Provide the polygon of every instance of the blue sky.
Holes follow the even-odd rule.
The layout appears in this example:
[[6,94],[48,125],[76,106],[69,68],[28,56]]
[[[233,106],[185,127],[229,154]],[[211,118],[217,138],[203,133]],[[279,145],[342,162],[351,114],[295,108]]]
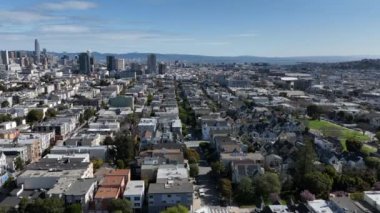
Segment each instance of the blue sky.
[[247,55],[262,56],[295,56],[350,55],[380,55],[380,0],[374,0],[95,0],[91,1],[73,0],[3,0],[0,5],[0,49],[20,49],[33,50],[34,38],[39,38],[41,47],[54,51],[78,52],[88,50],[111,53],[140,52],[175,53],[227,56]]

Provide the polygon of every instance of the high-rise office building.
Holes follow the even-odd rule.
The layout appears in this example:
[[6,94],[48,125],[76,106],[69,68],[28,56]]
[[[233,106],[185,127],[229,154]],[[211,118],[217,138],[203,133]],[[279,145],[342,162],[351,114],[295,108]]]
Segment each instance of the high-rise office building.
[[162,63],[160,63],[158,67],[158,73],[161,74],[165,74],[166,70],[166,64]]
[[115,56],[107,56],[106,58],[107,66],[107,70],[110,71],[115,70]]
[[40,52],[40,47],[38,39],[35,39],[35,53],[34,51],[35,57],[35,63],[38,64],[40,63],[40,57],[41,53]]
[[115,70],[120,71],[121,71],[125,69],[125,64],[124,59],[115,59],[114,62],[115,66]]
[[3,50],[5,51],[1,51],[1,64],[8,65],[9,63],[9,55],[7,50]]
[[91,63],[90,54],[88,51],[84,53],[80,53],[79,56],[78,60],[79,62],[79,72],[85,74],[89,74],[91,71]]
[[156,60],[156,55],[154,54],[149,54],[147,57],[147,68],[148,74],[149,72],[151,74],[156,73],[157,69]]

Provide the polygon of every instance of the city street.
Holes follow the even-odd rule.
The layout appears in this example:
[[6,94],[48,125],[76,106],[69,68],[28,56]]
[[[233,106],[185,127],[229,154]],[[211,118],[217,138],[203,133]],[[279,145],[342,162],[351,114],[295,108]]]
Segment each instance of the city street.
[[200,163],[199,168],[199,177],[198,175],[196,187],[197,189],[201,188],[204,189],[205,195],[205,196],[200,197],[201,199],[201,206],[218,206],[219,204],[219,193],[216,187],[217,186],[217,182],[216,181],[212,179],[211,172],[211,167],[205,163]]

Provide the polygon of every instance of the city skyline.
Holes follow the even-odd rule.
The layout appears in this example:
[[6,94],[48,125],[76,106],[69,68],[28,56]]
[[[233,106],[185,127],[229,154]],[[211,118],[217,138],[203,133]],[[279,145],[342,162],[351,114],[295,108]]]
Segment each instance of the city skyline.
[[108,1],[69,1],[17,0],[2,3],[0,11],[0,38],[3,42],[0,49],[12,50],[16,49],[33,50],[32,42],[36,37],[41,42],[40,46],[56,52],[81,52],[88,50],[110,53],[143,52],[189,54],[217,56],[239,56],[243,55],[277,57],[304,56],[380,55],[380,30],[376,29],[376,21],[379,17],[380,2],[347,0],[308,2],[298,0],[280,1],[249,1],[245,0],[233,1],[202,1],[198,0],[189,2],[176,0]]

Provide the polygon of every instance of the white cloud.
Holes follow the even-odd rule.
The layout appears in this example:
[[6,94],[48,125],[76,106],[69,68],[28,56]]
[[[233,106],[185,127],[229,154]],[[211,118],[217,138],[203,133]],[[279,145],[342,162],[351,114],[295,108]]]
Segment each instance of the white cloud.
[[94,8],[97,6],[95,3],[86,1],[61,1],[63,2],[49,3],[45,3],[41,5],[42,10],[43,9],[50,10],[85,10],[89,9]]
[[50,33],[84,33],[89,32],[89,28],[83,26],[75,25],[48,25],[44,26],[39,29],[41,32]]
[[13,23],[30,23],[47,20],[51,20],[53,17],[41,14],[35,12],[27,11],[0,11],[0,22]]

